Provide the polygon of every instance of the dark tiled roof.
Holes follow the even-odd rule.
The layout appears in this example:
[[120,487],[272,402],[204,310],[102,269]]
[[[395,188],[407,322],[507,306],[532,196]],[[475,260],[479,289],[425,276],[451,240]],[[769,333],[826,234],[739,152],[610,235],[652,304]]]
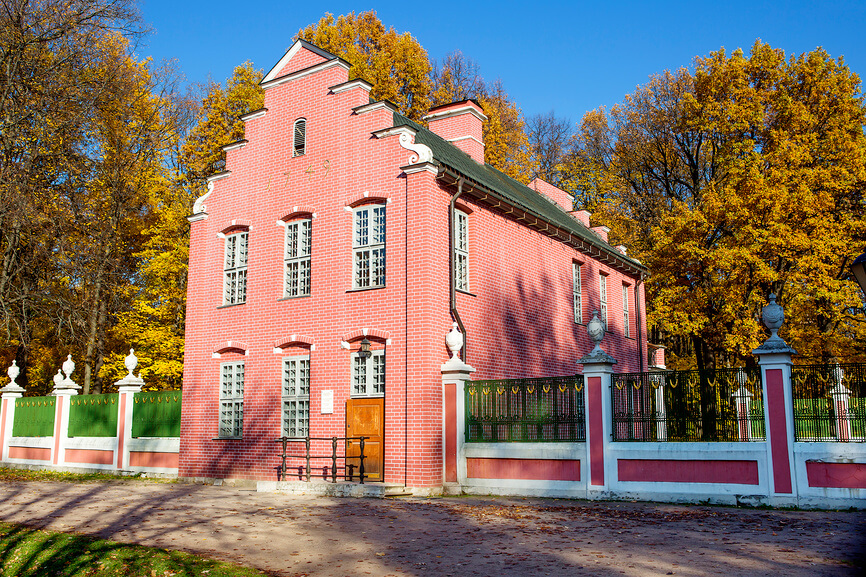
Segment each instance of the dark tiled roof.
[[408,126],[416,131],[415,142],[426,145],[431,148],[435,160],[525,212],[577,237],[620,264],[619,268],[623,268],[646,272],[646,268],[638,261],[622,254],[544,195],[515,180],[487,164],[482,165],[474,160],[467,154],[452,144],[404,116],[394,113],[394,126]]

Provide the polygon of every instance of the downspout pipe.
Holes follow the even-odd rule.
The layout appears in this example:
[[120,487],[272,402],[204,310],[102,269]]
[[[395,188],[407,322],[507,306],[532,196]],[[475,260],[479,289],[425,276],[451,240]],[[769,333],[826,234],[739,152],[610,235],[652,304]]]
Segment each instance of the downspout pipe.
[[643,283],[646,277],[645,273],[641,273],[640,276],[635,284],[635,305],[637,328],[637,351],[639,363],[639,372],[644,373],[644,364],[645,356],[643,348],[643,340],[641,328],[642,324],[641,319],[640,294],[640,287]]
[[463,186],[465,181],[462,177],[457,180],[457,192],[451,196],[449,207],[449,217],[448,219],[450,232],[449,237],[449,260],[450,298],[450,311],[453,319],[458,325],[459,329],[463,336],[463,345],[461,349],[461,358],[464,363],[468,363],[466,355],[468,341],[465,327],[461,319],[456,305],[455,270],[455,257],[456,235],[454,223],[454,215],[456,202],[463,193]]

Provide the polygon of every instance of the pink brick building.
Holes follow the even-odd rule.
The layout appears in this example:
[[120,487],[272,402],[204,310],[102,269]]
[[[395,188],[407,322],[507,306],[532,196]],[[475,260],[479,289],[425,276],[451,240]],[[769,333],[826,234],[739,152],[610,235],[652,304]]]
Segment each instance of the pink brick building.
[[[525,186],[484,164],[483,110],[471,100],[431,109],[427,129],[399,115],[389,102],[370,102],[370,84],[350,79],[347,62],[299,40],[264,78],[265,107],[245,116],[245,139],[226,146],[226,170],[210,178],[208,192],[197,201],[191,220],[189,281],[179,474],[183,477],[275,479],[280,459],[276,437],[358,435],[357,423],[375,424],[382,434],[368,446],[374,478],[420,488],[435,488],[443,485],[443,400],[440,366],[449,356],[444,337],[456,320],[465,334],[464,360],[476,368],[475,379],[566,375],[578,372],[577,360],[592,348],[584,327],[596,309],[608,320],[604,349],[619,361],[617,371],[645,370],[646,340],[642,265],[607,243],[605,227],[589,228],[589,213],[572,211],[570,196],[541,180]],[[369,342],[370,355],[358,353]]]

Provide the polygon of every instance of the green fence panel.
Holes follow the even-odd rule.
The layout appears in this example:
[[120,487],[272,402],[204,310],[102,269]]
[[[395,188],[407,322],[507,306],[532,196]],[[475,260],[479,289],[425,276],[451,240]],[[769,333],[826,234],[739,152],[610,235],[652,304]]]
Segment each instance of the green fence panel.
[[52,437],[54,432],[56,397],[28,397],[15,399],[15,408],[12,435],[18,437]]
[[180,437],[180,430],[182,395],[181,391],[161,391],[159,392],[142,392],[134,394],[132,426],[132,437]]
[[70,398],[70,408],[68,437],[115,437],[117,434],[118,394],[105,394],[103,395],[75,395]]

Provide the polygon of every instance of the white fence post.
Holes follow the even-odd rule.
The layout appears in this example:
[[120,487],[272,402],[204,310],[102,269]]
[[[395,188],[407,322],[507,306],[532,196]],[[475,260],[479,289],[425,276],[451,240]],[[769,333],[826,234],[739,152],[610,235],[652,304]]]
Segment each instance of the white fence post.
[[142,390],[144,382],[140,375],[136,377],[133,372],[137,365],[138,359],[134,354],[134,350],[130,349],[129,355],[125,357],[125,365],[129,372],[123,379],[115,382],[118,389],[117,450],[115,461],[118,470],[127,470],[130,466],[130,446],[133,418],[134,395]]
[[0,390],[2,400],[0,400],[0,461],[5,461],[8,459],[9,447],[9,441],[12,436],[15,408],[15,400],[23,396],[24,389],[15,382],[20,370],[15,359],[7,371],[10,382]]

